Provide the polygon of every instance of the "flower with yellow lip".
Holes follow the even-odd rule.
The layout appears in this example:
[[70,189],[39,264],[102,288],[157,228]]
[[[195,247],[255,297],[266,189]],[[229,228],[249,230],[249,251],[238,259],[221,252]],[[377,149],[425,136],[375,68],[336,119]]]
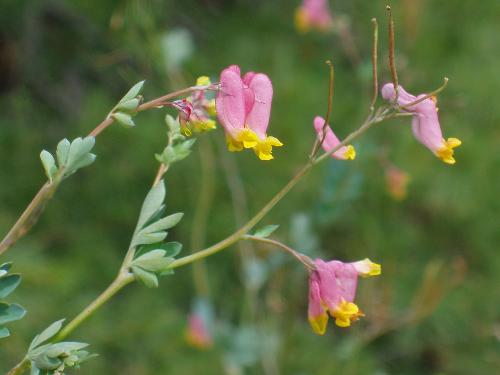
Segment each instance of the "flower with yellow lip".
[[308,32],[309,30],[314,29],[324,32],[331,30],[333,23],[328,4],[328,0],[303,0],[301,6],[296,9],[295,16],[295,25],[298,31],[302,33]]
[[372,262],[367,258],[361,261],[350,263],[344,263],[337,260],[326,262],[320,259],[314,260],[315,270],[311,271],[309,281],[309,297],[308,318],[314,332],[322,336],[326,331],[327,324],[330,316],[335,319],[335,324],[340,327],[348,327],[354,322],[364,315],[359,308],[354,302],[357,286],[358,276],[365,277],[375,276],[381,274],[381,265]]
[[[328,124],[327,123],[325,127],[325,119],[320,116],[316,116],[314,119],[313,124],[316,131],[317,135],[319,141],[323,141],[322,146],[325,151],[329,152],[339,145],[341,143]],[[356,151],[352,145],[349,145],[341,147],[330,156],[335,159],[344,160],[354,160],[356,156]]]
[[280,147],[284,145],[276,138],[266,134],[269,123],[273,92],[272,84],[268,76],[262,73],[247,72],[242,78],[239,66],[233,65],[222,71],[220,79],[220,87],[216,99],[217,116],[226,133],[226,139],[229,151],[240,151],[244,149],[253,149],[260,160],[269,160],[273,159],[272,151],[273,147]]
[[[404,111],[413,114],[412,129],[414,135],[416,139],[434,153],[439,159],[448,164],[455,164],[454,153],[454,149],[462,144],[458,138],[449,138],[445,140],[443,137],[438,116],[437,99],[434,97],[428,98],[414,105],[412,103],[424,97],[425,93],[418,96],[412,95],[405,91],[403,87],[399,86],[397,102],[398,105],[404,107]],[[394,100],[396,95],[393,83],[387,83],[382,88],[382,96],[387,100]]]

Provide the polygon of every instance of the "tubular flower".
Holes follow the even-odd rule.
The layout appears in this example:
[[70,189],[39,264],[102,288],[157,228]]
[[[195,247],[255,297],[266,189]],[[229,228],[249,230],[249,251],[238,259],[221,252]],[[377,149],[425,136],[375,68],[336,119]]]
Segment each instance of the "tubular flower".
[[[416,139],[434,153],[439,159],[448,164],[455,164],[454,153],[453,149],[461,145],[461,141],[456,138],[448,138],[446,141],[443,137],[438,117],[438,110],[436,106],[436,102],[434,98],[428,98],[428,99],[404,109],[405,111],[413,114],[412,127],[413,133]],[[408,93],[399,85],[399,93],[397,101],[398,105],[405,106],[425,96],[425,93],[416,97]],[[394,100],[396,95],[393,83],[387,83],[382,88],[382,96],[387,100]]]
[[312,29],[315,29],[324,32],[329,31],[333,24],[328,4],[328,0],[303,0],[302,5],[296,9],[295,16],[295,25],[298,31],[304,33]]
[[[323,133],[323,129],[325,124],[325,119],[320,116],[316,116],[314,119],[313,124],[317,134],[319,142],[324,138],[322,146],[325,152],[329,152],[339,145],[341,143],[334,133],[328,123],[325,128],[325,133]],[[347,145],[340,148],[331,155],[334,158],[341,160],[354,160],[356,156],[355,148],[351,145]]]
[[220,88],[216,98],[216,107],[219,120],[225,130],[227,143],[229,151],[239,151],[249,148],[253,149],[260,160],[273,160],[272,147],[284,146],[278,139],[266,134],[270,116],[273,92],[272,84],[267,75],[260,73],[248,72],[241,79],[240,72],[240,67],[233,65],[222,71],[220,78]]
[[[186,99],[175,101],[174,106],[179,109],[179,121],[181,125],[181,130],[185,136],[191,136],[193,132],[200,132],[212,130],[216,128],[215,120],[211,119],[210,116],[214,116],[216,114],[215,107],[215,99],[210,100],[206,98],[204,90],[199,90],[192,93],[191,96]],[[210,85],[211,83],[209,78],[205,76],[197,78],[196,85],[199,86]]]
[[381,273],[381,266],[366,259],[357,262],[349,263],[345,263],[338,261],[333,261],[325,262],[319,258],[314,261],[316,269],[310,273],[309,284],[309,295],[308,318],[314,332],[320,335],[325,333],[329,315],[335,319],[335,324],[340,327],[347,327],[364,315],[354,302],[356,292],[358,276],[366,277],[380,275]]

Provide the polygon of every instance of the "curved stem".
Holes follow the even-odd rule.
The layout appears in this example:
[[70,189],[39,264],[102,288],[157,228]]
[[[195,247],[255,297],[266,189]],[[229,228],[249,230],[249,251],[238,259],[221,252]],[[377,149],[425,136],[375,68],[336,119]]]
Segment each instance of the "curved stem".
[[246,235],[241,238],[244,240],[250,240],[266,244],[275,246],[289,253],[297,259],[308,269],[312,271],[316,269],[313,262],[309,257],[294,250],[288,246],[276,240],[271,239],[267,238],[250,235]]

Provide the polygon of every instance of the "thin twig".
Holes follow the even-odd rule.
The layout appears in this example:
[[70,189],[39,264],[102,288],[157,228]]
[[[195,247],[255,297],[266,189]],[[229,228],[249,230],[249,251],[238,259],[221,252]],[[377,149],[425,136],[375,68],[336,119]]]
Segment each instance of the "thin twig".
[[372,100],[370,104],[370,110],[373,114],[375,104],[378,97],[378,24],[376,18],[372,18],[371,22],[372,22],[373,29],[372,50],[371,54],[372,66],[373,91],[372,96]]
[[395,44],[394,25],[394,21],[391,6],[387,4],[386,8],[389,20],[388,21],[389,50],[389,66],[391,74],[392,80],[395,90],[396,95],[394,100],[396,103],[399,96],[399,91],[398,78],[395,61]]

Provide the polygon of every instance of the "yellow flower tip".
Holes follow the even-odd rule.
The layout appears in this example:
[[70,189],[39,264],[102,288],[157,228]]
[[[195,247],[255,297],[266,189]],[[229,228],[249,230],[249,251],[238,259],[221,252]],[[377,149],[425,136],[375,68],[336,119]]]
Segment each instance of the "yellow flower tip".
[[264,142],[270,145],[271,146],[277,147],[281,147],[284,145],[280,140],[275,137],[272,136],[268,136]]
[[356,156],[356,152],[355,148],[351,145],[347,145],[349,146],[346,146],[346,150],[344,154],[344,156],[346,160],[354,160]]
[[365,316],[360,310],[356,304],[349,302],[343,300],[337,307],[333,312],[332,315],[335,319],[335,324],[340,327],[350,327],[351,323],[357,321],[360,317]]
[[360,262],[356,262],[355,268],[356,268],[360,276],[364,277],[377,276],[381,274],[381,265],[373,262],[370,259],[366,258]]
[[191,122],[193,130],[196,132],[200,132],[209,131],[215,129],[216,129],[216,123],[214,120],[208,119],[202,120],[204,121],[196,120]]
[[196,82],[196,86],[204,86],[212,84],[208,76],[201,76],[197,78]]
[[236,137],[236,141],[240,142],[243,146],[245,148],[251,148],[255,147],[259,143],[259,139],[255,132],[247,128],[243,128],[245,129],[240,130]]
[[229,151],[232,152],[242,151],[243,149],[243,144],[240,142],[234,139],[231,135],[227,134],[226,135],[226,143]]
[[211,99],[213,100],[209,100],[205,107],[205,108],[207,112],[210,116],[216,116],[217,112],[216,111],[216,104],[215,99]]
[[451,165],[455,164],[456,161],[453,156],[454,152],[454,150],[453,149],[461,145],[462,142],[457,138],[448,138],[445,142],[443,139],[443,144],[441,148],[436,151],[436,156],[444,162]]
[[319,335],[323,335],[325,334],[328,321],[328,315],[325,313],[322,314],[316,317],[309,316],[309,321],[312,328],[315,333]]
[[310,29],[310,24],[309,19],[307,13],[303,8],[300,7],[296,9],[295,14],[295,26],[298,32],[303,33],[307,33]]
[[276,147],[280,147],[284,145],[280,140],[276,138],[271,136],[267,136],[263,141],[258,141],[257,145],[253,147],[256,154],[260,159],[265,161],[274,159],[272,154],[272,150],[273,146]]

